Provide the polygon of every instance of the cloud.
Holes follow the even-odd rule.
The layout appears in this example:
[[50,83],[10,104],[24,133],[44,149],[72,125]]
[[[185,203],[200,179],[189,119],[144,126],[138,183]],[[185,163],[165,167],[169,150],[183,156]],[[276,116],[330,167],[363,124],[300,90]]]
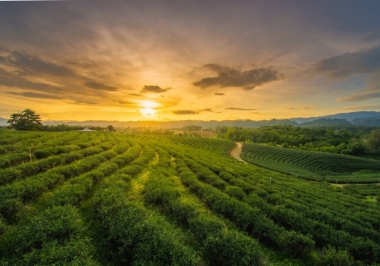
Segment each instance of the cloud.
[[253,111],[258,109],[251,109],[241,108],[231,107],[227,107],[229,108],[225,108],[225,110],[230,110],[245,111]]
[[214,95],[220,96],[224,96],[226,94],[222,93],[214,93]]
[[198,114],[198,113],[197,111],[189,110],[177,110],[172,112],[177,115],[187,115],[194,114]]
[[142,97],[143,95],[136,93],[129,93],[129,95],[133,96]]
[[39,57],[36,55],[28,54],[24,52],[16,51],[8,51],[7,55],[0,58],[0,63],[15,68],[16,72],[24,74],[31,76],[39,76],[44,75],[64,77],[72,77],[78,75],[74,71],[67,67],[63,65],[58,64],[52,61],[49,61]]
[[283,108],[281,109],[288,110],[295,110],[297,108],[290,107],[286,107],[288,108]]
[[214,86],[227,87],[240,87],[245,90],[251,90],[256,87],[272,81],[276,81],[283,78],[283,74],[279,73],[272,67],[262,68],[258,68],[246,71],[240,71],[232,68],[226,67],[221,66],[216,64],[208,64],[203,66],[217,73],[219,75],[216,77],[212,77],[204,78],[199,81],[193,83],[193,85],[203,88]]
[[83,101],[82,101],[77,100],[73,102],[76,104],[81,105],[95,105],[99,104],[95,102]]
[[117,88],[115,87],[108,86],[104,84],[98,82],[92,81],[88,81],[83,84],[87,87],[98,90],[113,91],[117,91]]
[[51,99],[63,99],[62,97],[54,95],[43,94],[39,93],[29,92],[24,92],[20,93],[14,92],[6,92],[9,94],[21,96],[26,97],[34,98]]
[[368,100],[375,98],[380,98],[380,92],[371,92],[369,93],[357,94],[346,96],[348,97],[341,98],[337,98],[337,101],[340,102],[358,102]]
[[377,110],[380,109],[380,104],[370,104],[368,105],[353,106],[349,106],[341,108],[342,110],[353,111],[360,111],[367,110],[369,111],[377,109]]
[[341,55],[322,60],[316,63],[313,70],[316,73],[323,73],[327,74],[330,78],[339,78],[348,77],[357,74],[365,74],[370,73],[376,71],[380,71],[380,45],[372,48],[352,53],[348,53]]
[[143,89],[142,89],[141,93],[162,93],[167,91],[171,89],[172,88],[161,88],[160,86],[154,85],[144,85]]
[[45,83],[29,81],[29,80],[23,78],[23,77],[11,72],[8,72],[0,68],[0,85],[2,85],[8,87],[14,87],[40,91],[49,92],[53,91],[56,92],[62,92],[65,90],[61,87]]
[[132,102],[128,101],[120,100],[116,102],[119,102],[117,103],[124,104],[132,104]]
[[367,42],[375,41],[380,40],[380,30],[377,31],[365,37],[363,40]]
[[210,108],[204,108],[206,109],[196,110],[198,111],[192,110],[177,110],[172,112],[175,114],[182,115],[199,114],[203,112],[220,113],[222,112],[216,112],[214,111]]
[[313,109],[315,107],[313,106],[304,106],[306,107],[301,107],[302,111],[303,110]]

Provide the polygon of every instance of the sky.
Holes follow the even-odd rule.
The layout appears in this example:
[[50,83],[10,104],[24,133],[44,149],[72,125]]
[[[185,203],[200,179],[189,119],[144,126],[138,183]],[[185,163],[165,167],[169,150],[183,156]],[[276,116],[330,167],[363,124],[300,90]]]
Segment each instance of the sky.
[[286,1],[210,0],[84,1],[0,2],[0,117],[4,118],[28,108],[34,110],[44,120],[112,120],[126,121],[149,120],[165,121],[172,120],[219,120],[248,119],[257,120],[315,116],[356,111],[380,111],[380,1],[376,0],[328,0],[312,1],[292,0]]

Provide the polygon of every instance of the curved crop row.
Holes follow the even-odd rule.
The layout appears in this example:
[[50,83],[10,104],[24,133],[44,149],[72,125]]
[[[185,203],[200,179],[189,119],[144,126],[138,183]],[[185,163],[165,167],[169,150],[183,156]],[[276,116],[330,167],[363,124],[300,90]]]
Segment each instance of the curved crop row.
[[344,177],[351,174],[365,170],[380,171],[380,162],[375,160],[360,158],[346,155],[318,152],[298,150],[289,149],[265,145],[245,143],[243,146],[242,158],[248,162],[282,172],[291,174],[310,179],[320,179],[320,177],[325,176],[332,180],[347,181],[355,180],[356,181],[365,182],[377,180],[377,177],[368,175],[365,180],[360,178],[362,176],[352,176],[352,179]]

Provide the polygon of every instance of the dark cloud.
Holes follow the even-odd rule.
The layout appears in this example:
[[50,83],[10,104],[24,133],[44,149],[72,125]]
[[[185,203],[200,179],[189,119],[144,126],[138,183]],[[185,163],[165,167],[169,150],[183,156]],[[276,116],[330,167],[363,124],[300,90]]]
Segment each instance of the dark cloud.
[[204,112],[219,113],[223,113],[220,111],[214,111],[210,108],[206,108],[199,111],[200,112]]
[[214,95],[220,96],[224,96],[226,94],[222,93],[214,93]]
[[366,41],[370,42],[371,41],[375,41],[380,40],[380,30],[377,31],[365,37],[363,40]]
[[87,101],[81,101],[77,100],[73,102],[76,104],[81,105],[96,105],[99,103]]
[[43,94],[39,93],[29,92],[24,92],[20,93],[14,92],[6,92],[9,94],[21,96],[25,97],[34,98],[51,99],[63,99],[62,97],[54,95]]
[[306,106],[301,108],[303,110],[313,109],[315,107],[313,106]]
[[363,74],[370,73],[376,71],[380,71],[380,45],[372,48],[352,53],[348,53],[341,55],[322,60],[318,62],[314,65],[314,73],[325,73],[332,78],[339,78],[351,76],[357,74]]
[[292,107],[289,107],[285,108],[282,109],[286,110],[295,110],[297,108]]
[[59,92],[61,93],[65,91],[65,89],[61,87],[56,86],[49,84],[37,82],[33,82],[23,78],[23,77],[14,73],[3,70],[0,67],[0,85],[2,85],[8,87],[14,87],[32,90],[47,92]]
[[88,81],[83,84],[87,87],[91,88],[92,89],[100,90],[111,91],[117,91],[117,88],[115,87],[108,86],[104,84],[98,82],[92,81]]
[[64,77],[72,77],[77,75],[74,71],[67,67],[63,65],[58,64],[54,62],[46,60],[35,55],[29,54],[24,52],[16,51],[8,51],[4,48],[3,51],[7,51],[7,55],[0,58],[0,63],[15,68],[17,72],[31,76],[37,76],[46,75]]
[[133,103],[129,101],[125,101],[122,100],[118,101],[118,103],[123,104],[131,104]]
[[18,88],[28,92],[16,94],[16,95],[33,98],[60,99],[67,99],[75,102],[78,98],[78,94],[82,97],[85,95],[105,99],[109,92],[117,91],[117,88],[99,82],[94,79],[81,75],[64,65],[41,57],[37,55],[18,51],[14,51],[2,46],[0,49],[0,85],[12,88]]
[[338,98],[336,99],[340,102],[358,102],[368,100],[375,98],[380,98],[380,92],[370,92],[366,93],[353,95],[350,95],[346,97],[342,98]]
[[142,95],[137,93],[129,93],[129,95],[134,96],[140,97],[144,95]]
[[141,93],[162,93],[167,91],[171,89],[172,88],[161,88],[160,86],[154,85],[144,85],[143,89],[142,89]]
[[198,113],[197,111],[189,110],[177,110],[172,112],[177,115],[187,115],[194,114],[198,114]]
[[225,67],[215,64],[208,64],[203,66],[217,73],[219,75],[216,77],[212,77],[204,78],[199,81],[193,83],[193,85],[205,88],[213,86],[228,87],[240,87],[246,90],[251,90],[257,86],[263,85],[265,83],[282,79],[283,75],[271,67],[265,68],[258,68],[251,70],[245,71],[241,71],[227,67]]
[[258,109],[249,109],[243,108],[231,107],[227,107],[229,108],[225,108],[225,110],[230,110],[245,111],[253,111]]

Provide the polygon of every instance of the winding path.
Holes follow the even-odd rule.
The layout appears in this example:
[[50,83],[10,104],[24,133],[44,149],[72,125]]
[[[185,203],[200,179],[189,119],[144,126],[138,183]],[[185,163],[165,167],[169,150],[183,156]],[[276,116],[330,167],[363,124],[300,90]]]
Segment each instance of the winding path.
[[242,143],[240,142],[235,143],[238,144],[230,151],[230,155],[237,160],[245,163],[248,164],[248,163],[241,158],[240,155],[242,152]]

